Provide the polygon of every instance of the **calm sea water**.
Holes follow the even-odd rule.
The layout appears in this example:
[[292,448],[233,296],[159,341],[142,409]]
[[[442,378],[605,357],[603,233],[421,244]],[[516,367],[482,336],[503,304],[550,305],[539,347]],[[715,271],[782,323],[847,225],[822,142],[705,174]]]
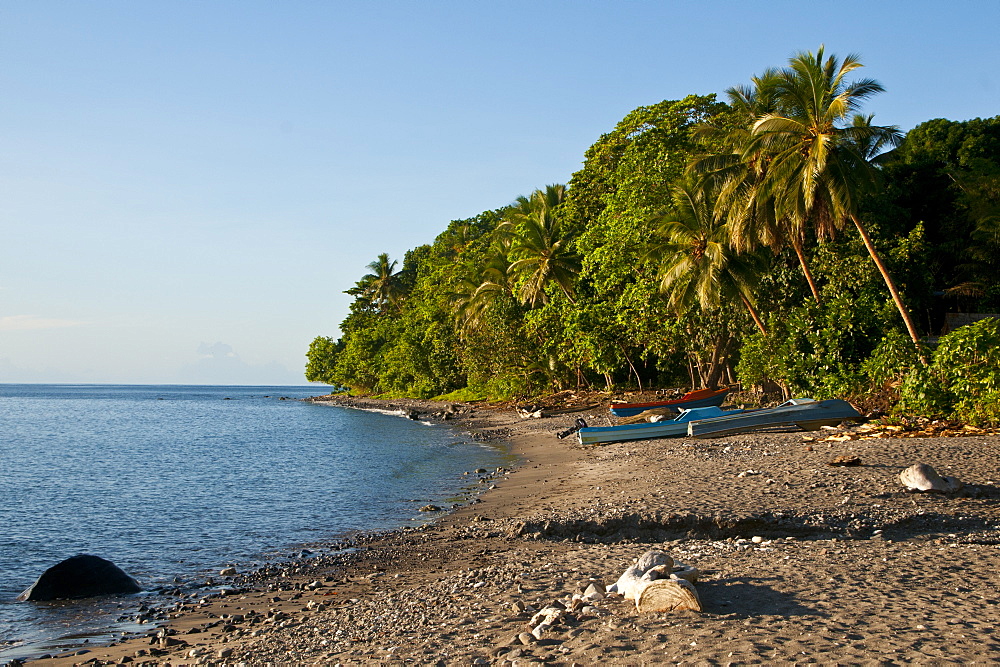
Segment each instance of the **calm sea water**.
[[13,601],[43,570],[79,552],[108,558],[148,587],[203,577],[230,563],[248,567],[308,544],[336,539],[350,532],[390,529],[422,519],[417,509],[427,503],[444,504],[462,499],[466,471],[510,464],[506,450],[480,444],[450,427],[423,425],[400,417],[291,400],[323,393],[315,387],[117,386],[0,385],[0,660],[67,646],[83,637],[103,638],[121,613],[123,601],[110,599],[84,602],[26,603]]

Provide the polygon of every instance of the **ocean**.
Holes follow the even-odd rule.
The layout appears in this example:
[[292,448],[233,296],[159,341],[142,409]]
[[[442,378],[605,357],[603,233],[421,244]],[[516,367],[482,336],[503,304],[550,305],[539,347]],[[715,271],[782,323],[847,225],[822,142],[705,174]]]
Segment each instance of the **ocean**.
[[420,423],[397,416],[295,400],[324,393],[320,387],[40,385],[0,385],[0,661],[58,651],[85,641],[104,642],[114,633],[139,629],[124,621],[145,596],[45,603],[14,601],[46,568],[81,552],[111,560],[149,589],[200,581],[231,564],[246,569],[295,554],[308,546],[331,544],[354,532],[386,530],[429,520],[419,507],[465,502],[475,491],[464,473],[480,468],[492,469],[512,463],[506,448],[479,443],[453,427]]

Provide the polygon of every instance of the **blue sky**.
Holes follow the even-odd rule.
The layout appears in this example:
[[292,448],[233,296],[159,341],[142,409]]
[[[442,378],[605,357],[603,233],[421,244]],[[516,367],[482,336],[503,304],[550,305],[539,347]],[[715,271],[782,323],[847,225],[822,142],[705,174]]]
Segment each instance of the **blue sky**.
[[930,118],[964,119],[1000,115],[1000,2],[674,2],[628,1],[440,2],[104,1],[2,0],[0,15],[0,382],[301,383],[306,349],[316,335],[336,335],[350,300],[344,293],[381,251],[399,260],[406,250],[432,240],[449,222],[502,206],[544,184],[567,181],[592,143],[632,109],[693,93],[720,93],[803,49],[860,54],[869,75],[888,89],[868,106],[878,122],[908,129]]

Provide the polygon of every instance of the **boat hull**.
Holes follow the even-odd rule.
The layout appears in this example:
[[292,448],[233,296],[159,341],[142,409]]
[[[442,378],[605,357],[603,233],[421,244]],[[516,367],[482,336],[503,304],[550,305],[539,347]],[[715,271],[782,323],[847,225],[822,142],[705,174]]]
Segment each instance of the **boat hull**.
[[721,406],[730,389],[726,388],[715,392],[691,392],[684,397],[668,401],[644,403],[624,403],[612,404],[609,409],[615,417],[628,417],[637,415],[647,410],[656,409],[667,409],[674,412],[679,412],[684,409],[688,409],[706,407]]
[[860,413],[847,402],[839,399],[816,401],[808,399],[794,399],[787,403],[774,408],[752,411],[741,414],[698,421],[689,421],[688,426],[688,435],[699,438],[708,438],[721,437],[741,433],[783,427],[798,427],[807,430],[815,430],[823,426],[833,426],[847,420],[860,418]]
[[697,419],[705,421],[717,417],[736,414],[743,410],[724,411],[715,406],[710,406],[704,408],[686,409],[677,417],[671,420],[602,427],[581,427],[577,432],[578,439],[581,444],[587,445],[635,440],[685,436],[688,431],[688,422]]

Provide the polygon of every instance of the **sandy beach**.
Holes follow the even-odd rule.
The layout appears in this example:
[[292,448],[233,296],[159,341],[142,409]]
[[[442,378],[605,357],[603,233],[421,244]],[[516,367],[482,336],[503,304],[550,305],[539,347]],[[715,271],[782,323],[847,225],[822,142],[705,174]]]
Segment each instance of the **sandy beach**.
[[[448,411],[447,418],[480,438],[508,442],[522,462],[513,469],[470,473],[485,489],[475,500],[421,527],[359,538],[353,550],[218,579],[234,587],[225,595],[213,593],[171,602],[167,624],[113,645],[30,662],[34,665],[109,664],[364,664],[373,662],[457,665],[581,665],[835,663],[849,664],[990,663],[1000,659],[1000,436],[828,439],[832,432],[737,435],[714,440],[666,439],[585,447],[554,435],[582,415],[594,425],[607,424],[606,406],[538,419],[521,419],[513,410],[463,405]],[[573,602],[591,586],[610,586],[642,554],[655,547],[702,572],[696,586],[703,612],[639,613],[631,600],[593,595],[583,604]],[[963,481],[966,489],[954,495],[906,493],[898,473],[916,462]],[[423,418],[444,418],[445,405],[414,401],[385,403],[348,399],[354,407],[415,410]],[[567,607],[540,639],[529,635],[536,612],[551,607]],[[859,457],[860,466],[830,466],[837,456]]]

